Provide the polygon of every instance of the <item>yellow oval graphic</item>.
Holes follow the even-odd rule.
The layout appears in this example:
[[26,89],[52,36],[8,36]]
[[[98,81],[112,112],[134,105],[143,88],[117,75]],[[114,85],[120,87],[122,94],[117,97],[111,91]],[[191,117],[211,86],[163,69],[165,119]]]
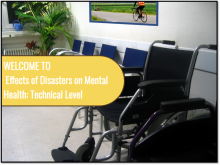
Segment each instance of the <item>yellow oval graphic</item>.
[[120,94],[124,86],[124,76],[122,71],[118,64],[110,58],[99,56],[43,56],[39,57],[33,56],[2,56],[2,105],[5,106],[97,106],[106,105],[114,101]]

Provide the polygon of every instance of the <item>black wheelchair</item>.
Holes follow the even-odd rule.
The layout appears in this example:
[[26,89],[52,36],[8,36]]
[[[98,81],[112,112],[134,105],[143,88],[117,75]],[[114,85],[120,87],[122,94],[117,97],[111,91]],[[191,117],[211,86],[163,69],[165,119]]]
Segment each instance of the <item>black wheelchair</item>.
[[[124,140],[134,138],[148,120],[152,114],[156,112],[160,107],[160,103],[167,101],[188,99],[189,95],[191,80],[199,49],[204,48],[209,48],[213,49],[217,47],[210,45],[202,45],[196,48],[195,51],[183,50],[171,47],[165,48],[160,46],[164,44],[174,45],[176,43],[172,41],[156,41],[151,44],[149,49],[143,73],[143,79],[144,81],[138,84],[132,84],[132,86],[138,86],[138,89],[132,97],[133,98],[121,97],[112,103],[105,106],[97,107],[79,107],[76,111],[71,122],[66,134],[62,147],[52,150],[52,156],[54,160],[58,162],[73,161],[81,161],[85,162],[90,161],[103,161],[111,158],[116,152],[117,156],[117,161],[120,161],[122,147],[129,149],[130,143]],[[71,151],[65,146],[71,131],[77,131],[85,128],[89,123],[89,136],[84,144],[79,147],[75,153]],[[108,120],[115,123],[116,127],[103,133],[101,132],[93,132],[93,110],[96,109]],[[104,138],[111,135],[112,137],[112,148],[110,153],[107,157],[97,158],[96,157]],[[160,129],[162,123],[171,115],[175,115],[177,113],[172,111],[168,114],[165,114],[156,121],[153,127],[141,136],[148,136],[149,132],[154,132]],[[79,128],[72,128],[78,113],[82,110],[85,110],[85,124]],[[136,126],[130,130],[124,130],[122,125],[127,125],[130,124],[135,124]],[[101,135],[96,147],[95,142],[93,135]]]

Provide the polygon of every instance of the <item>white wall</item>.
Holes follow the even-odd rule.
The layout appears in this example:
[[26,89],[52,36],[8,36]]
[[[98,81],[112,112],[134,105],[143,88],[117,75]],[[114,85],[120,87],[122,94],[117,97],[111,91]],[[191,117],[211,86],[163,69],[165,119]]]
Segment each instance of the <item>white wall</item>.
[[216,44],[217,35],[216,31],[217,21],[216,14],[217,2],[159,2],[159,26],[128,25],[120,24],[94,23],[89,22],[89,2],[71,2],[71,9],[74,16],[74,22],[72,28],[75,35],[84,36],[89,36],[116,39],[150,43],[157,39],[162,40],[175,40],[179,46],[183,47],[194,48],[201,44]]
[[[73,23],[71,27],[72,31],[76,38],[95,42],[96,46],[100,48],[102,43],[104,43],[117,46],[118,53],[115,60],[120,63],[123,61],[123,53],[126,47],[137,48],[137,49],[148,50],[149,44],[156,40],[175,40],[177,44],[181,47],[194,49],[201,44],[216,44],[217,40],[217,32],[216,25],[217,19],[216,14],[217,2],[159,2],[159,26],[128,25],[101,23],[93,23],[89,22],[89,2],[66,2],[70,5],[73,16]],[[193,78],[191,96],[194,97],[203,97],[215,104],[217,90],[216,85],[216,53],[209,52],[204,55],[204,61],[200,53],[197,62],[196,69],[203,69],[209,72],[197,71],[195,72]],[[39,36],[23,36],[21,37],[2,38],[2,48],[18,47],[25,46],[26,43],[34,40],[39,42]],[[57,45],[54,47],[64,47],[69,48],[69,45],[64,37],[62,35],[57,41]],[[211,62],[207,63],[206,56]],[[211,89],[208,91],[205,89]]]
[[[120,63],[123,61],[123,53],[126,47],[130,47],[144,50],[148,50],[149,44],[156,40],[172,40],[176,41],[177,45],[183,48],[195,49],[198,45],[205,44],[217,44],[217,9],[217,2],[159,2],[159,19],[158,26],[150,26],[122,24],[98,23],[93,23],[89,21],[89,2],[70,2],[73,19],[72,29],[76,39],[80,39],[83,41],[88,41],[95,42],[99,50],[102,43],[113,45],[117,46],[118,55],[115,60]],[[208,51],[204,52],[200,51],[196,65],[197,70],[194,71],[192,82],[190,97],[202,97],[209,101],[215,105],[217,96],[216,71],[216,52]],[[66,47],[68,47],[66,43]],[[95,51],[95,53],[99,51]]]

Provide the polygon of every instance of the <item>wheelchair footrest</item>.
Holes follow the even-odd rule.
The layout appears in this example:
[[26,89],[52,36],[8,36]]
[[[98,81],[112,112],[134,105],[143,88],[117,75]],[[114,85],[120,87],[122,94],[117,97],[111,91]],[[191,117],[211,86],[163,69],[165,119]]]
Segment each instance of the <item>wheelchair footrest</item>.
[[51,152],[51,154],[55,162],[79,162],[79,160],[74,152],[70,151],[67,147],[61,147],[57,149],[53,149]]

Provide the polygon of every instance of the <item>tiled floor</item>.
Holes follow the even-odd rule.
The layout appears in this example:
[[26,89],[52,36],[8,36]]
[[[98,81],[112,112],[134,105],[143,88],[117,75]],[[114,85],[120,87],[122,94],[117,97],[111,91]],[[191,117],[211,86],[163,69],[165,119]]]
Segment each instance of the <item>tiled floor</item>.
[[[51,150],[59,147],[62,145],[64,137],[68,128],[73,115],[77,107],[2,107],[2,162],[11,161],[9,162],[17,161],[26,161],[30,162],[35,161],[52,162],[53,160],[51,156]],[[67,142],[66,146],[71,150],[75,152],[79,146],[84,143],[88,136],[88,125],[84,130],[73,132],[71,132],[70,137]],[[105,140],[101,147],[98,157],[102,156],[106,156],[110,152],[111,144],[108,140]],[[96,116],[94,123],[94,131],[99,131],[100,127],[99,125],[100,121],[99,120],[100,116]],[[78,119],[73,127],[79,127],[83,125],[84,119]],[[127,150],[123,150],[121,159],[124,161],[126,160]],[[115,155],[108,161],[116,161],[116,155]],[[100,135],[95,135],[96,144]]]

